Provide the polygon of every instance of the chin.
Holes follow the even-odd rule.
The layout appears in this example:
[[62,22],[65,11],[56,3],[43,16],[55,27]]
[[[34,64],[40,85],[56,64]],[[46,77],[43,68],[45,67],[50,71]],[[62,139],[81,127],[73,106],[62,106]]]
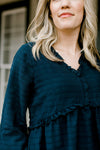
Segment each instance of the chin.
[[81,24],[77,24],[77,25],[69,23],[71,24],[67,25],[62,25],[58,27],[57,28],[57,29],[62,30],[72,30],[80,27]]
[[57,28],[60,30],[72,30],[76,28],[72,26],[66,26],[68,27],[63,27]]

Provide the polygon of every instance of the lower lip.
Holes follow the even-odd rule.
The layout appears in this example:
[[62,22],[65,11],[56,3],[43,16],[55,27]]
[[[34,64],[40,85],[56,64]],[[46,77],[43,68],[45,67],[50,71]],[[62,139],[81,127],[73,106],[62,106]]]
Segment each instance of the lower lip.
[[62,15],[59,17],[64,18],[71,17],[73,15],[69,14],[65,14],[67,15]]

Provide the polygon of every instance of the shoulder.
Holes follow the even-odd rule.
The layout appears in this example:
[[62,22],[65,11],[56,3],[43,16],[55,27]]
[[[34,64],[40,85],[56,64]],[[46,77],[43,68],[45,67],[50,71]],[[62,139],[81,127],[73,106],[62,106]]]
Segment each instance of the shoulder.
[[28,42],[30,43],[26,43],[20,46],[17,51],[14,57],[13,62],[14,64],[14,62],[23,63],[27,63],[32,65],[33,63],[34,65],[35,60],[32,53],[32,47],[36,44],[32,42]]
[[28,53],[32,51],[32,47],[36,44],[35,43],[29,42],[30,43],[26,43],[20,46],[20,49],[19,47],[15,55],[15,56],[17,55],[21,55],[30,54]]
[[19,77],[22,77],[29,78],[29,76],[31,80],[31,75],[33,74],[34,70],[35,63],[36,63],[34,58],[32,54],[32,48],[34,44],[35,43],[27,43],[22,45],[21,45],[19,49],[17,51],[13,59],[10,71],[10,80],[13,75],[13,78],[16,74],[18,76],[19,74]]

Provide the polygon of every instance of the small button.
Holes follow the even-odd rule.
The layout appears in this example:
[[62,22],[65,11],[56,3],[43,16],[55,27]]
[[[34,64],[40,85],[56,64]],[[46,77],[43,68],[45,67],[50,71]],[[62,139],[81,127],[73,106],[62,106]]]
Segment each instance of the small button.
[[61,112],[58,112],[58,116],[61,115]]
[[80,72],[77,72],[77,76],[80,76],[81,75]]
[[89,84],[85,83],[84,84],[85,89],[88,89],[88,85]]
[[88,97],[88,93],[86,91],[85,95],[86,99]]

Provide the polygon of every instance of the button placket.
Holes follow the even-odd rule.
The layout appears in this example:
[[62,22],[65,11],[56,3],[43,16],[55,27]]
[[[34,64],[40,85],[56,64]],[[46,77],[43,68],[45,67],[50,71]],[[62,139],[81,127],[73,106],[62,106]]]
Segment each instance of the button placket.
[[85,100],[87,104],[91,104],[90,103],[88,95],[88,91],[89,87],[88,84],[84,78],[80,79],[83,80],[81,82],[83,83],[84,93]]

